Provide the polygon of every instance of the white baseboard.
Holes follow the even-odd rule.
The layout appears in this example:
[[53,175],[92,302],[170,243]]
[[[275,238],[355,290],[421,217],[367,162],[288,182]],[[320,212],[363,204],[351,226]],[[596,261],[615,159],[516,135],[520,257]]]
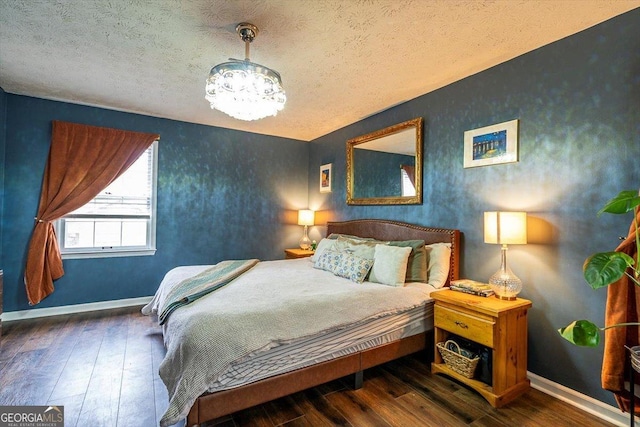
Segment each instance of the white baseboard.
[[64,306],[7,312],[2,313],[2,321],[8,322],[12,321],[52,316],[85,312],[102,310],[126,307],[144,305],[152,300],[152,296],[143,297],[106,301],[90,303]]
[[[621,427],[629,426],[629,414],[623,412],[618,408],[599,401],[574,390],[535,374],[528,371],[527,375],[533,388],[554,397],[608,422]],[[2,313],[2,320],[6,322],[52,316],[134,306],[144,305],[152,300],[152,296],[143,297],[83,304],[8,312]],[[634,424],[640,427],[640,420]]]
[[[569,388],[527,371],[528,377],[531,383],[531,387],[565,402],[597,417],[618,426],[623,427],[629,426],[630,418],[630,414],[624,413],[617,407],[612,406],[602,402]],[[640,425],[640,420],[635,422],[636,426]]]

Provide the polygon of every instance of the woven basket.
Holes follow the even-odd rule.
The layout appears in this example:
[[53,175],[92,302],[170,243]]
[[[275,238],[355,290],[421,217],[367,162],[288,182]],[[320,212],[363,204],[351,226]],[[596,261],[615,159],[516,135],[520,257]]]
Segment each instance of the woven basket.
[[[460,353],[459,345],[454,340],[449,340],[443,343],[441,342],[436,344],[439,351],[447,366],[454,371],[467,378],[473,378],[475,373],[476,368],[480,359],[479,355],[472,359],[466,357]],[[450,343],[457,349],[457,351],[453,351],[447,348]]]

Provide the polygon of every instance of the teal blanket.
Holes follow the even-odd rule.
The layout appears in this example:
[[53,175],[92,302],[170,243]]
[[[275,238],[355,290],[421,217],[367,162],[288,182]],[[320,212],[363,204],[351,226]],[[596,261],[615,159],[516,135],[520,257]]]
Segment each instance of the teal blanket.
[[200,298],[226,285],[239,276],[260,262],[256,259],[249,260],[236,260],[222,261],[212,267],[205,270],[199,274],[184,280],[180,282],[167,291],[162,301],[159,302],[158,319],[160,325],[164,324],[172,312],[181,307],[187,305]]

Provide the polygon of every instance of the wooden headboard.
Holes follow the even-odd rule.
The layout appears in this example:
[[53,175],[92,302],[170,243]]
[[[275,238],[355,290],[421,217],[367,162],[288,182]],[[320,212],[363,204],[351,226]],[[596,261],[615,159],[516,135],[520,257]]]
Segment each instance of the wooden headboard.
[[460,231],[456,229],[430,228],[406,223],[388,220],[366,219],[354,220],[338,222],[327,222],[327,235],[332,233],[347,234],[362,237],[373,238],[377,240],[391,241],[400,240],[424,240],[426,245],[440,242],[451,243],[451,262],[447,287],[451,280],[459,279],[460,250]]

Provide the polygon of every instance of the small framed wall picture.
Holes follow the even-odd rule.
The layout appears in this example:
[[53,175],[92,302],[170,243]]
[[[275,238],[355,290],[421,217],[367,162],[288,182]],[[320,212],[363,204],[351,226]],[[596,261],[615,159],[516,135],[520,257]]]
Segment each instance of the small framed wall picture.
[[464,132],[464,168],[518,162],[518,119],[514,120],[493,125]]
[[321,193],[328,193],[332,191],[332,164],[325,164],[320,167],[320,176],[319,189]]

